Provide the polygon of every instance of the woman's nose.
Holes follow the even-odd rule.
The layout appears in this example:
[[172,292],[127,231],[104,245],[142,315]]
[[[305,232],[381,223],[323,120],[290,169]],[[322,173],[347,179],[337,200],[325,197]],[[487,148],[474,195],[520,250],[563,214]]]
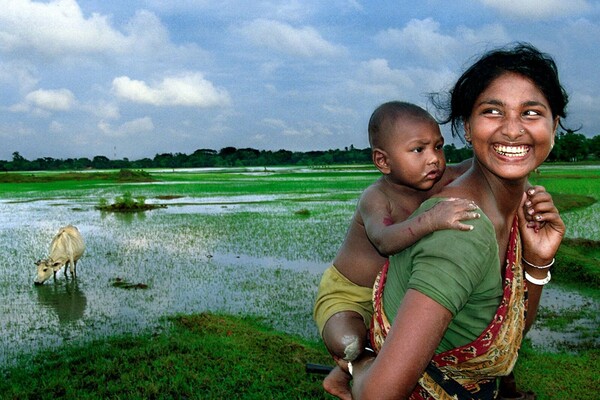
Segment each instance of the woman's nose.
[[519,117],[513,116],[507,116],[503,129],[503,135],[507,137],[510,140],[514,140],[521,136],[525,133],[525,129],[524,129],[521,121]]

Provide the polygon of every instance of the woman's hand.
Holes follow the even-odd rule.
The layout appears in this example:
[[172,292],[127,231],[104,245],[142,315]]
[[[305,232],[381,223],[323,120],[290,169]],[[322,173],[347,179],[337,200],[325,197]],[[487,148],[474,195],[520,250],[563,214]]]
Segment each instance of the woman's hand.
[[528,261],[537,265],[546,265],[551,262],[559,247],[566,230],[565,225],[556,207],[553,202],[552,197],[542,186],[534,186],[527,189],[523,196],[521,205],[518,211],[520,232],[523,244],[523,257]]
[[[534,278],[542,280],[549,276],[549,268],[553,264],[555,255],[565,233],[566,228],[553,202],[551,195],[541,186],[534,186],[527,189],[523,196],[518,212],[520,233],[523,245],[522,258],[528,261],[523,264],[524,271]],[[535,321],[544,285],[533,284],[527,281],[528,291],[528,309],[525,324],[525,333],[529,330]],[[538,268],[547,265],[548,268]],[[531,265],[538,265],[537,269]]]

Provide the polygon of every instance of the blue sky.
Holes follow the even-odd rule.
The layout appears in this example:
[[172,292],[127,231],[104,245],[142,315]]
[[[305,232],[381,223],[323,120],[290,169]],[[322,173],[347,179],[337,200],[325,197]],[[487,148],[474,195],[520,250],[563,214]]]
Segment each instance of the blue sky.
[[[199,148],[219,149],[227,147],[301,151],[368,147],[366,124],[373,109],[382,102],[399,99],[427,106],[427,93],[447,90],[468,63],[485,50],[514,41],[528,41],[556,58],[562,81],[570,96],[566,125],[590,137],[600,133],[600,2],[596,0],[432,0],[410,1],[308,0],[272,1],[60,0],[54,1],[0,0],[0,159],[11,160],[15,150],[27,159],[107,156],[134,160],[162,153],[191,153]],[[447,142],[452,142],[447,129],[443,129]]]

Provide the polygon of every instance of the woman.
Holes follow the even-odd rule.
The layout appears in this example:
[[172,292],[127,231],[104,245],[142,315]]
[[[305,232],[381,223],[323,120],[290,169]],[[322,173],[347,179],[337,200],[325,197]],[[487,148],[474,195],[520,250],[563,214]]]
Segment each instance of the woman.
[[[481,208],[482,218],[468,222],[475,226],[472,232],[440,231],[428,236],[412,247],[390,258],[389,268],[385,268],[376,286],[373,343],[379,352],[376,358],[367,352],[349,366],[354,379],[353,391],[354,398],[446,398],[450,397],[492,399],[496,396],[496,377],[509,374],[513,368],[524,330],[534,319],[543,287],[550,279],[549,269],[565,231],[565,226],[552,202],[539,200],[536,189],[528,189],[527,176],[544,161],[552,149],[556,129],[565,113],[567,96],[559,81],[556,67],[552,59],[530,45],[518,44],[512,48],[488,52],[460,77],[451,93],[449,119],[454,133],[464,127],[464,137],[472,146],[474,154],[473,165],[465,174],[448,186],[435,198],[426,201],[416,213],[422,212],[444,198],[459,197],[473,200]],[[537,219],[542,226],[527,224],[524,211],[532,201],[546,207]],[[527,292],[529,303],[526,322]]]

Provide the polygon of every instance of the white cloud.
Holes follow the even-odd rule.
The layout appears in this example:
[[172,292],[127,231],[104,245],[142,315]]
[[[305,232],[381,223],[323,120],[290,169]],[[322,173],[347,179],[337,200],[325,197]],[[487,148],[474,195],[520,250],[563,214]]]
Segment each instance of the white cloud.
[[569,15],[579,15],[584,14],[592,8],[588,0],[583,0],[486,0],[480,0],[481,3],[500,12],[505,15],[520,18],[525,18],[539,20],[554,18],[563,18]]
[[31,92],[25,96],[25,103],[35,108],[48,111],[67,111],[71,109],[75,102],[75,98],[72,92],[68,89],[48,90],[38,89],[38,90]]
[[357,114],[356,110],[352,108],[346,107],[340,105],[328,104],[324,104],[323,109],[333,114],[345,116],[356,116]]
[[273,20],[257,19],[240,28],[241,33],[257,46],[300,57],[335,57],[345,54],[346,50],[343,47],[332,44],[323,38],[317,30],[311,27],[296,28],[289,25]]
[[285,129],[286,125],[284,121],[279,119],[269,118],[265,118],[261,121],[267,126],[273,128],[281,129]]
[[[311,121],[304,121],[301,125],[303,126],[291,126],[286,122],[280,119],[264,118],[262,121],[264,125],[272,129],[275,133],[285,137],[293,137],[306,139],[324,136],[330,136],[334,133],[327,126],[319,122]],[[256,140],[262,138],[264,134],[255,135]],[[272,139],[273,135],[267,136]]]
[[94,103],[85,105],[82,108],[99,118],[105,120],[115,120],[120,118],[120,111],[118,105],[102,101],[99,101]]
[[412,91],[416,84],[406,71],[391,68],[387,60],[383,59],[373,59],[368,61],[361,63],[358,76],[359,80],[351,83],[351,87],[356,91],[369,93],[374,95],[392,98],[397,98],[407,91]]
[[414,19],[409,21],[405,27],[401,29],[389,29],[379,33],[376,37],[376,41],[378,45],[384,48],[400,48],[408,51],[412,51],[416,50],[428,57],[433,57],[437,59],[441,59],[445,58],[457,48],[461,44],[454,38],[440,33],[440,24],[431,18],[427,18],[423,20]]
[[35,69],[29,65],[18,62],[8,62],[6,63],[0,63],[0,82],[4,85],[15,85],[21,90],[28,91],[33,89],[40,80],[36,77]]
[[177,76],[170,76],[165,78],[160,82],[150,85],[143,81],[138,80],[134,80],[126,76],[117,77],[113,80],[112,87],[113,92],[119,97],[126,100],[137,103],[150,104],[156,106],[174,106],[201,107],[226,106],[230,104],[231,100],[227,90],[216,88],[211,82],[204,79],[201,73],[188,73]]
[[170,59],[188,57],[205,57],[195,44],[184,44],[178,47],[171,43],[168,30],[156,15],[146,10],[137,10],[134,16],[126,23],[122,32],[112,25],[111,17],[95,13],[85,17],[76,0],[56,0],[48,2],[35,2],[28,0],[2,1],[2,9],[0,9],[0,52],[18,52],[30,56],[20,50],[25,49],[52,59],[61,60],[68,56],[92,55],[115,56],[128,56],[135,55],[139,57],[164,59],[166,53]]
[[126,44],[126,38],[118,32],[112,29],[107,18],[95,13],[87,19],[83,15],[79,6],[75,0],[58,0],[45,3],[20,0],[18,1],[3,1],[2,10],[0,17],[0,50],[9,51],[21,48],[32,48],[41,53],[55,56],[68,53],[86,53],[102,51],[109,49],[122,51]]
[[8,140],[11,139],[19,141],[26,137],[30,137],[35,135],[35,131],[30,127],[26,126],[21,122],[17,122],[19,123],[13,124],[0,123],[0,137]]
[[396,99],[407,101],[423,106],[427,105],[429,94],[439,92],[447,88],[456,78],[456,73],[450,70],[444,65],[436,69],[420,67],[396,68],[390,66],[390,62],[385,59],[373,59],[361,63],[354,78],[347,85],[349,90],[355,93],[359,93],[364,97],[372,97],[373,101],[380,102]]
[[[148,55],[157,54],[163,54],[167,51],[175,51],[170,44],[169,32],[157,16],[150,12],[145,10],[139,10],[125,28],[129,34],[127,37],[127,52],[144,53]],[[188,46],[187,51],[195,51],[192,46]],[[183,51],[186,47],[185,45],[182,49]]]
[[462,58],[470,55],[473,47],[480,43],[504,42],[509,40],[504,28],[499,24],[484,25],[476,29],[459,26],[452,32],[446,34],[441,32],[441,24],[430,17],[422,20],[412,19],[402,29],[392,28],[378,33],[375,38],[377,44],[384,49],[400,49],[406,57],[414,62],[424,60],[431,63],[446,64],[448,60],[458,57]]
[[61,133],[64,129],[64,125],[57,121],[52,121],[49,126],[49,131],[53,133]]
[[123,123],[123,124],[115,128],[114,128],[108,123],[102,120],[98,125],[98,127],[105,135],[115,137],[121,137],[135,135],[141,133],[150,132],[154,130],[154,125],[152,119],[149,117],[143,117]]

